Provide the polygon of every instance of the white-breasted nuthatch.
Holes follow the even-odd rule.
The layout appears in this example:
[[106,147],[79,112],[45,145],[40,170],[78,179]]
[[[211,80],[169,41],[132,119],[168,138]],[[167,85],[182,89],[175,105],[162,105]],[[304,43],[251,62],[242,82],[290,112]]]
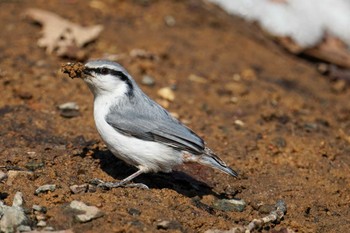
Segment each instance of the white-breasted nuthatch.
[[164,172],[170,172],[174,166],[189,162],[195,162],[206,165],[224,172],[232,176],[237,177],[237,173],[229,167],[205,145],[204,141],[190,129],[169,114],[170,113],[148,97],[138,86],[134,80],[122,66],[114,62],[103,60],[95,60],[85,64],[83,71],[83,79],[87,84],[94,96],[94,117],[97,130],[109,149],[115,156],[129,164],[138,168],[138,171],[119,182],[114,183],[110,182],[99,182],[99,187],[112,188],[126,185],[129,181],[143,173],[163,171]]

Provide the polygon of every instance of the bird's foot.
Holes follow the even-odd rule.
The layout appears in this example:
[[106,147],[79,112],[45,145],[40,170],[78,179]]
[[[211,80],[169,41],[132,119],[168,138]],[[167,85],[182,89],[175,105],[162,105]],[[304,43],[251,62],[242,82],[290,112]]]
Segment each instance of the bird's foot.
[[106,190],[119,187],[135,187],[143,189],[148,189],[150,188],[146,185],[141,183],[137,183],[125,184],[126,183],[122,181],[120,182],[105,182],[99,179],[95,178],[90,181],[90,184],[97,186],[99,188],[105,189]]
[[130,184],[124,184],[124,187],[134,187],[142,189],[148,189],[150,188],[146,185],[142,183],[132,183]]

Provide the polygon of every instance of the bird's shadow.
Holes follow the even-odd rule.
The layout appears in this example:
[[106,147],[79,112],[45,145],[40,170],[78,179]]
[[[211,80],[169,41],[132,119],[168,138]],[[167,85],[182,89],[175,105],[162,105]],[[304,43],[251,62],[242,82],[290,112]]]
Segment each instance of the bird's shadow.
[[[191,198],[197,196],[201,197],[207,195],[212,195],[219,198],[223,198],[223,194],[219,194],[213,191],[212,188],[205,183],[194,178],[183,172],[179,171],[174,171],[170,173],[153,173],[143,174],[135,178],[132,182],[138,183],[142,183],[146,185],[151,189],[161,189],[165,188],[172,189],[181,194]],[[101,169],[116,180],[122,180],[136,171],[136,169],[128,165],[124,162],[115,157],[110,151],[106,150],[101,150],[98,148],[93,150],[92,158],[99,160]]]

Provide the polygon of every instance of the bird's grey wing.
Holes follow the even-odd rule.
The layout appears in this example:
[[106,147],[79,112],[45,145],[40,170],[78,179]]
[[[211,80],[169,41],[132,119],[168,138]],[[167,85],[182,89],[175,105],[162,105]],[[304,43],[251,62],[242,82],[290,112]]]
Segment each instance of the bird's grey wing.
[[203,140],[192,131],[172,117],[163,108],[149,109],[152,111],[136,111],[135,108],[129,108],[127,107],[122,110],[114,110],[112,109],[106,117],[106,121],[117,131],[126,135],[135,137],[143,140],[160,142],[176,149],[188,151],[194,154],[202,154],[205,146]]

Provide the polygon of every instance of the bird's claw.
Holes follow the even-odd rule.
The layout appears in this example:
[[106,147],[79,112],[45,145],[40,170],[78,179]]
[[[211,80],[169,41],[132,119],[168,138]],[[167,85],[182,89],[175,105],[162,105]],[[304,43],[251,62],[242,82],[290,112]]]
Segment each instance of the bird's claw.
[[105,183],[105,182],[97,178],[93,178],[95,179],[91,179],[89,182],[89,184],[96,186],[100,185],[101,184]]
[[90,184],[97,186],[99,188],[105,189],[106,190],[119,187],[134,187],[142,189],[148,189],[150,188],[146,185],[141,183],[136,183],[126,184],[122,182],[105,182],[99,179],[95,178],[90,181]]
[[132,184],[127,184],[123,186],[126,187],[134,187],[142,189],[148,189],[150,188],[146,185],[142,183],[130,183]]
[[112,183],[114,182],[103,182],[105,183],[101,183],[96,186],[99,188],[101,188],[106,190],[119,187],[124,187],[124,185],[118,182]]

